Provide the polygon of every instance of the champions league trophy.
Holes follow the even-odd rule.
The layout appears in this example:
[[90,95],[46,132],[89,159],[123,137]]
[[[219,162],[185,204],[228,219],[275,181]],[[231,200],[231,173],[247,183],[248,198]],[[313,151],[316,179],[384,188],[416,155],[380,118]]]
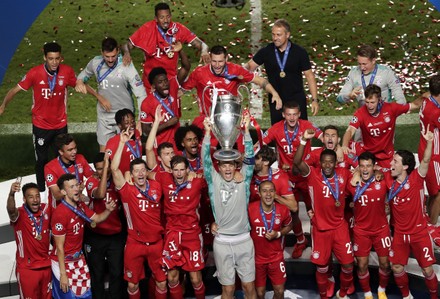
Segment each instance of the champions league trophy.
[[[237,97],[229,93],[223,94],[218,94],[218,90],[214,86],[210,101],[211,100],[212,104],[210,114],[208,112],[204,103],[204,108],[205,115],[210,115],[212,126],[212,132],[220,144],[222,148],[214,152],[214,158],[220,161],[232,161],[240,158],[241,154],[238,150],[232,149],[237,139],[240,132],[240,128],[242,117],[242,105],[243,99],[239,92]],[[242,87],[247,89],[244,85]],[[206,102],[202,100],[202,103]]]

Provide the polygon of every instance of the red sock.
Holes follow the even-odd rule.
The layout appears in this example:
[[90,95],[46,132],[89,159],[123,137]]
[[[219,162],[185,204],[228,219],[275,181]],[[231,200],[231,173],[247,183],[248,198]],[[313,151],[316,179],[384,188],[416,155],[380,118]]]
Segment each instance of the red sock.
[[155,279],[152,277],[150,277],[148,281],[148,297],[152,299],[155,299],[155,295],[156,283]]
[[379,286],[383,288],[383,289],[387,289],[386,288],[388,284],[390,273],[390,271],[387,271],[387,272],[379,268]]
[[433,271],[431,275],[429,277],[425,277],[425,283],[430,293],[432,299],[433,298],[439,298],[437,297],[438,285],[438,280],[436,275],[434,271]]
[[340,287],[339,294],[342,298],[343,297],[347,294],[348,287],[349,288],[352,283],[353,279],[353,267],[346,268],[342,267],[341,266],[340,279]]
[[164,290],[159,289],[159,288],[156,284],[155,291],[155,298],[158,299],[167,299],[167,291],[166,287]]
[[179,299],[183,298],[183,290],[182,286],[178,281],[177,284],[173,285],[168,284],[169,291],[170,293],[170,299]]
[[368,269],[367,268],[367,272],[364,274],[363,275],[358,272],[357,274],[358,276],[358,280],[362,290],[365,294],[365,292],[370,292],[371,290],[369,283],[370,281],[370,277]]
[[298,217],[298,220],[293,224],[293,228],[292,229],[297,239],[297,243],[301,243],[303,242],[305,238],[303,233],[302,226],[300,219]]
[[405,297],[409,296],[409,285],[408,287],[409,282],[407,274],[405,271],[400,272],[402,273],[394,273],[394,279],[397,286],[400,290],[403,297]]
[[322,299],[323,298],[327,298],[327,292],[328,276],[327,271],[328,273],[328,266],[326,267],[321,267],[317,266],[317,268],[315,274],[317,284],[319,293]]
[[127,289],[128,295],[129,298],[132,299],[138,299],[142,298],[140,296],[140,292],[138,287],[134,292],[129,292],[131,291]]
[[192,287],[194,288],[195,298],[198,299],[204,299],[205,297],[205,286],[203,282],[203,280],[200,285],[196,287]]

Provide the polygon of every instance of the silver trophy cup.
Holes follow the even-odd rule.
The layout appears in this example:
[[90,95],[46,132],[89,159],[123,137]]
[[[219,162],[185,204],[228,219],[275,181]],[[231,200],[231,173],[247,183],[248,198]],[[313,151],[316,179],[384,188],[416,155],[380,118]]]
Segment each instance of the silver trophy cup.
[[237,139],[240,132],[241,117],[242,111],[242,102],[241,98],[230,94],[225,95],[219,95],[215,98],[212,99],[212,104],[211,119],[213,123],[212,130],[213,134],[221,145],[221,149],[214,152],[214,158],[220,161],[232,161],[237,159],[242,155],[238,150],[232,149]]

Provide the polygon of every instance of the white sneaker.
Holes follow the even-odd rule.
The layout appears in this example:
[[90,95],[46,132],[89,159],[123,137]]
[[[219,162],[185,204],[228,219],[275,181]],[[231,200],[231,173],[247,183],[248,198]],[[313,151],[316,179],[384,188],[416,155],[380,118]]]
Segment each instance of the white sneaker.
[[336,294],[336,298],[341,299],[348,299],[350,298],[346,295],[344,296],[340,296],[339,293],[339,289]]

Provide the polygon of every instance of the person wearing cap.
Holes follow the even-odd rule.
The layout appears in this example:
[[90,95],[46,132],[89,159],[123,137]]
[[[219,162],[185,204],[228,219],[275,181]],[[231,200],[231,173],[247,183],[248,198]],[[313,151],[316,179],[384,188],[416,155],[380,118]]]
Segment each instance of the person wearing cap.
[[214,168],[210,152],[210,144],[212,124],[207,116],[204,121],[205,135],[202,146],[202,155],[205,178],[208,184],[209,196],[215,220],[213,231],[215,235],[213,249],[218,280],[222,286],[222,298],[233,298],[235,287],[235,277],[237,272],[240,278],[245,297],[255,299],[256,293],[254,281],[255,275],[254,247],[250,234],[250,227],[247,210],[250,194],[250,186],[255,162],[252,141],[249,131],[250,116],[247,112],[243,117],[245,132],[244,136],[245,148],[243,163],[240,171],[244,178],[242,182],[235,181],[234,176],[237,165],[237,161],[218,161],[218,173]]

